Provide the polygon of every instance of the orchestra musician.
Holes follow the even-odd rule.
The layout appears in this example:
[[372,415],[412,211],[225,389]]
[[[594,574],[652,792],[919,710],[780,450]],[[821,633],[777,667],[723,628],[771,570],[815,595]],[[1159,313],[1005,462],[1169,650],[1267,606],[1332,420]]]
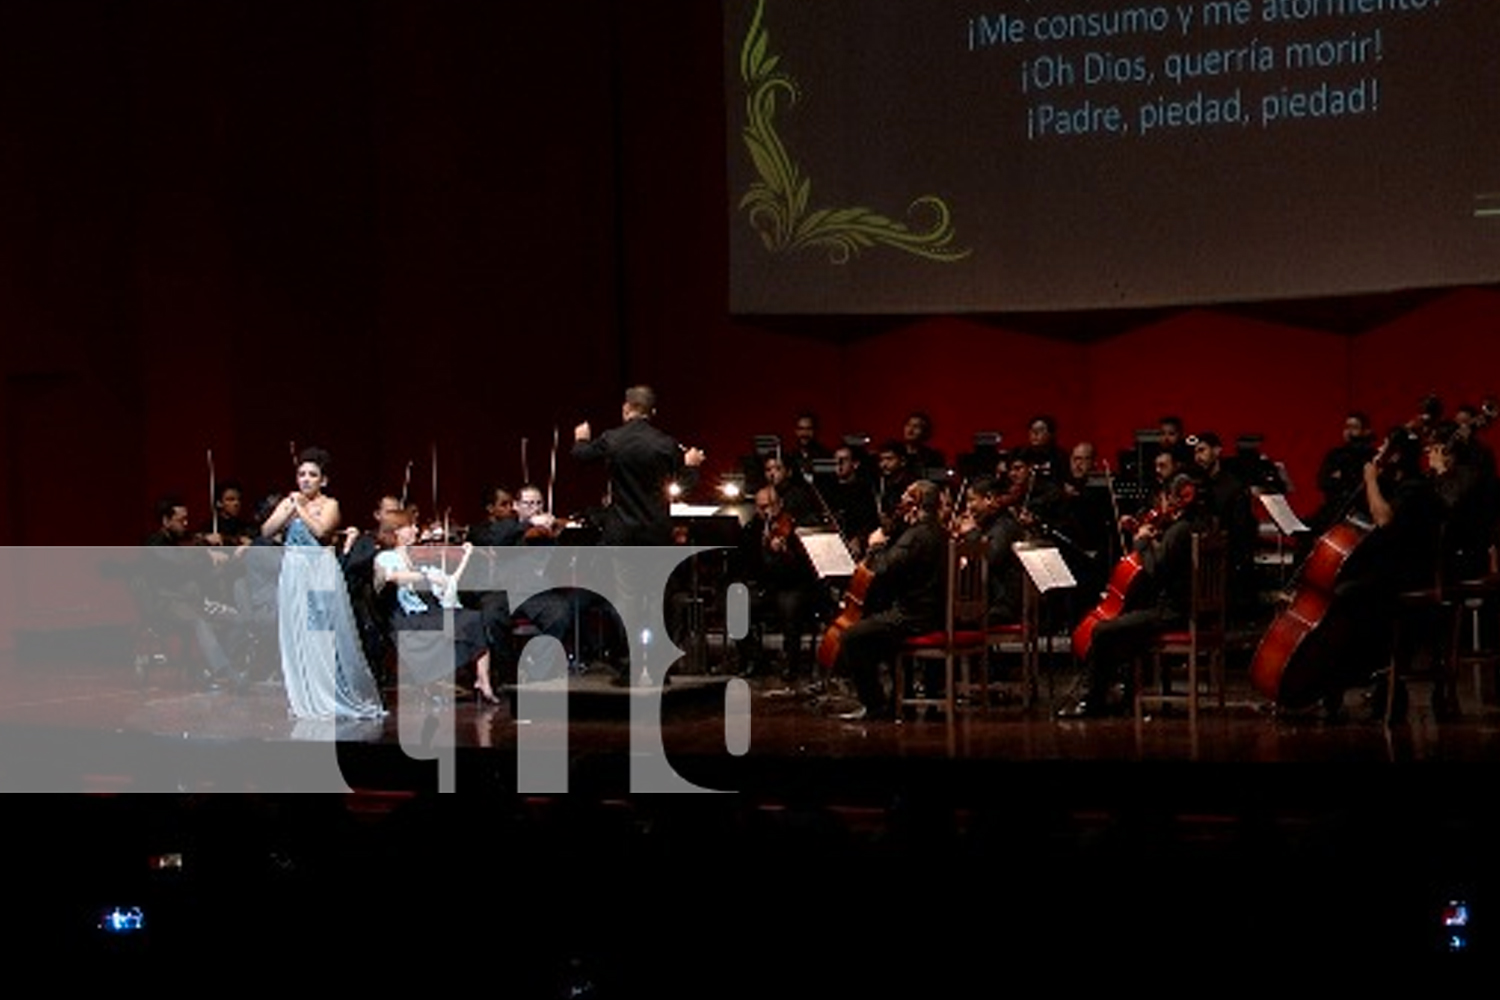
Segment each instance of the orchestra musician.
[[1113,503],[1109,490],[1096,487],[1096,450],[1094,444],[1085,441],[1075,445],[1070,454],[1067,475],[1061,482],[1062,492],[1063,520],[1072,527],[1074,539],[1083,551],[1102,561],[1107,561],[1107,554],[1111,551],[1114,532]]
[[1465,455],[1478,443],[1464,435],[1460,423],[1439,424],[1426,446],[1427,467],[1443,511],[1441,579],[1452,582],[1482,578],[1490,571],[1490,549],[1497,516],[1492,480],[1486,478],[1482,461]]
[[1193,447],[1187,443],[1183,418],[1175,415],[1167,415],[1160,418],[1158,423],[1160,434],[1159,450],[1171,453],[1178,467],[1183,468],[1190,467],[1193,461]]
[[1078,442],[1070,452],[1067,476],[1062,482],[1061,519],[1076,546],[1069,554],[1067,561],[1079,585],[1066,593],[1069,620],[1075,622],[1092,607],[1093,601],[1105,588],[1111,568],[1122,554],[1114,517],[1115,504],[1112,489],[1095,487],[1096,449],[1092,442]]
[[832,458],[832,453],[818,438],[818,417],[810,411],[803,411],[797,415],[794,427],[794,446],[785,456],[787,463],[795,473],[801,476],[805,482],[812,484],[815,472],[815,462]]
[[[395,595],[391,606],[392,630],[408,634],[402,649],[404,665],[418,685],[432,688],[450,679],[455,669],[473,665],[476,671],[475,694],[486,703],[497,702],[491,683],[490,670],[491,656],[480,612],[459,607],[458,585],[472,555],[473,543],[465,542],[463,558],[450,575],[434,567],[418,568],[409,553],[418,538],[415,524],[403,523],[394,528],[383,527],[378,536],[380,551],[375,560],[375,584],[378,592],[393,586]],[[445,619],[452,615],[452,656],[445,637]],[[412,641],[422,632],[431,642]]]
[[1455,431],[1453,436],[1457,446],[1456,457],[1460,464],[1475,466],[1482,478],[1492,481],[1496,478],[1497,470],[1495,454],[1488,444],[1474,436],[1474,431],[1493,417],[1493,413],[1487,414],[1473,404],[1465,403],[1456,408],[1454,413]]
[[905,446],[901,441],[887,440],[877,450],[877,476],[875,488],[875,499],[880,525],[889,536],[898,524],[897,509],[908,487],[918,479],[908,460]]
[[156,611],[192,630],[205,666],[203,682],[211,690],[238,686],[243,679],[236,673],[220,639],[220,630],[229,628],[233,623],[227,616],[212,613],[220,607],[205,596],[215,585],[217,572],[229,561],[228,555],[217,549],[196,547],[188,533],[189,511],[182,499],[172,496],[161,499],[157,505],[159,528],[145,542],[150,550],[143,574],[143,595]]
[[1128,680],[1127,668],[1134,658],[1147,650],[1158,635],[1184,623],[1190,606],[1192,534],[1207,530],[1211,523],[1201,491],[1191,490],[1192,476],[1180,471],[1167,487],[1166,493],[1187,500],[1176,507],[1176,516],[1167,523],[1149,522],[1135,529],[1133,545],[1142,562],[1142,581],[1131,593],[1140,595],[1119,615],[1096,624],[1085,665],[1088,689],[1082,699],[1058,712],[1060,718],[1094,718],[1118,713],[1131,702],[1129,691],[1120,703],[1110,702],[1111,690],[1119,680]]
[[854,450],[845,444],[834,451],[835,480],[825,488],[824,498],[835,519],[840,532],[848,543],[855,559],[862,559],[865,540],[880,524],[875,494],[861,469]]
[[1126,536],[1133,537],[1139,525],[1148,518],[1152,511],[1160,509],[1171,500],[1171,484],[1178,481],[1178,477],[1184,475],[1191,477],[1196,464],[1184,464],[1178,461],[1176,451],[1164,450],[1157,453],[1153,460],[1153,467],[1156,485],[1148,501],[1139,512],[1122,516],[1119,522],[1119,530]]
[[989,564],[988,578],[989,586],[987,621],[991,624],[1012,623],[1021,620],[1019,564],[1011,545],[1022,536],[1024,529],[1019,519],[1010,512],[1001,510],[1000,499],[1003,492],[996,478],[985,476],[968,485],[966,507],[954,532],[962,539],[984,538]]
[[764,671],[763,635],[766,630],[781,634],[785,677],[789,681],[803,673],[802,637],[810,634],[826,599],[818,577],[796,531],[797,524],[783,506],[776,490],[768,486],[757,492],[755,499],[756,516],[743,527],[739,551],[742,567],[750,582],[752,630],[738,643],[745,676]]
[[1022,456],[1039,478],[1061,480],[1069,472],[1068,456],[1057,443],[1056,434],[1057,426],[1055,418],[1049,415],[1038,415],[1030,421],[1028,429],[1028,446],[1022,450]]
[[909,415],[903,425],[903,435],[901,444],[904,463],[913,480],[924,478],[938,480],[946,476],[947,465],[945,457],[941,451],[931,446],[932,424],[930,416],[922,411],[915,411]]
[[946,592],[947,536],[938,516],[942,493],[936,484],[922,479],[906,487],[899,506],[899,534],[893,538],[879,528],[868,538],[868,563],[874,575],[870,591],[870,604],[884,609],[865,616],[845,631],[835,669],[852,678],[861,706],[841,717],[847,721],[890,716],[891,708],[880,680],[880,665],[893,659],[905,639],[943,627]]
[[1040,476],[1022,452],[1008,460],[1006,489],[990,499],[989,504],[995,515],[990,576],[993,597],[990,620],[995,623],[1012,624],[1020,621],[1024,584],[1024,570],[1013,548],[1016,542],[1034,540],[1043,536],[1043,526],[1062,526],[1064,489],[1054,480]]
[[542,490],[535,485],[527,484],[520,489],[515,507],[518,523],[524,527],[522,545],[553,544],[565,525],[548,510]]
[[382,498],[372,516],[376,526],[373,532],[362,532],[353,526],[345,529],[343,542],[339,549],[339,559],[367,661],[376,677],[383,684],[393,679],[390,666],[393,647],[390,637],[388,617],[378,610],[375,582],[375,560],[380,550],[378,536],[382,530],[393,530],[415,516],[413,512],[408,512],[398,497],[388,494]]
[[1370,419],[1363,411],[1351,411],[1344,418],[1342,443],[1327,452],[1321,462],[1317,477],[1318,486],[1323,495],[1323,503],[1307,521],[1311,539],[1315,539],[1343,515],[1343,504],[1362,480],[1364,467],[1375,454],[1376,444],[1372,439]]
[[509,490],[498,486],[486,488],[482,495],[485,520],[470,527],[467,538],[477,547],[506,547],[520,544],[526,530],[518,514],[515,498]]
[[[1323,671],[1322,705],[1330,718],[1341,718],[1346,691],[1369,682],[1372,674],[1379,674],[1371,701],[1383,714],[1385,669],[1393,660],[1405,663],[1422,643],[1431,643],[1432,612],[1402,607],[1400,595],[1434,587],[1443,512],[1433,481],[1422,471],[1423,437],[1407,426],[1392,429],[1383,448],[1365,465],[1361,473],[1362,491],[1356,499],[1356,513],[1369,521],[1371,532],[1350,558],[1336,590],[1330,614],[1339,635],[1348,636],[1339,654]],[[1405,710],[1405,691],[1397,689],[1398,715]],[[1393,650],[1399,620],[1402,647]]]
[[1209,515],[1214,518],[1226,537],[1228,565],[1230,607],[1240,614],[1246,614],[1255,601],[1256,589],[1254,558],[1259,529],[1253,511],[1251,490],[1227,465],[1223,458],[1222,441],[1214,431],[1204,431],[1190,438],[1197,472],[1205,492]]
[[[1439,556],[1439,580],[1447,584],[1480,579],[1492,571],[1493,549],[1492,545],[1497,519],[1492,480],[1486,478],[1482,462],[1464,458],[1463,452],[1477,443],[1455,422],[1438,426],[1427,444],[1427,466],[1442,511],[1441,545]],[[1440,717],[1454,717],[1458,710],[1457,694],[1448,683],[1445,671],[1435,671],[1437,682],[1433,694],[1433,703]],[[1435,655],[1442,657],[1453,651],[1449,649],[1453,636],[1439,632],[1434,645]]]
[[799,475],[793,475],[785,462],[780,456],[773,455],[767,457],[763,463],[765,483],[777,493],[781,509],[799,526],[813,526],[822,524],[824,520],[821,505],[813,491],[813,487]]
[[211,546],[236,546],[248,544],[259,534],[258,524],[244,516],[243,490],[237,482],[225,481],[218,484],[216,490],[217,532],[212,520],[197,533],[202,543]]

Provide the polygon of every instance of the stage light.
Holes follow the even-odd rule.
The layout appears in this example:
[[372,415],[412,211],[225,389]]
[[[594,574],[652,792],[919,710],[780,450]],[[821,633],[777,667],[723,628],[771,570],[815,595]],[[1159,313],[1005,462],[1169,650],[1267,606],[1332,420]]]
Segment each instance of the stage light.
[[675,500],[682,496],[683,490],[680,484],[674,481],[668,485],[668,495],[674,500]]

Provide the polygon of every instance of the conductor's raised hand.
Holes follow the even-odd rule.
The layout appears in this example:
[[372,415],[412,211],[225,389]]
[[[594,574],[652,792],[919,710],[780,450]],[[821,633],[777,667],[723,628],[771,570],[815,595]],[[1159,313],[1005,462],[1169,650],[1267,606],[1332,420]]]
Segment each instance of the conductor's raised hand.
[[580,443],[590,441],[592,436],[590,424],[586,421],[575,426],[574,431],[575,442]]
[[706,457],[705,452],[698,447],[689,448],[685,451],[683,461],[686,466],[695,468],[701,465],[704,461]]

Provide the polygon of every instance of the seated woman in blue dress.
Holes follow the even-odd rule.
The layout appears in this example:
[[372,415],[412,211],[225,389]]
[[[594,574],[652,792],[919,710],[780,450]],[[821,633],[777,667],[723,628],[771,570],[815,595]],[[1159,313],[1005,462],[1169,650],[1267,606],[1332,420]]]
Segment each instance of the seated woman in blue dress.
[[[490,678],[490,654],[480,612],[460,607],[458,585],[474,548],[466,543],[460,565],[449,574],[436,567],[418,567],[412,558],[410,548],[419,533],[409,517],[397,526],[382,528],[377,538],[381,550],[375,560],[375,586],[383,598],[388,585],[394,587],[392,628],[405,635],[398,640],[401,665],[408,678],[425,687],[450,679],[456,669],[473,664],[476,670],[475,691],[482,701],[492,703],[496,701]],[[445,618],[452,614],[452,651],[445,641]]]

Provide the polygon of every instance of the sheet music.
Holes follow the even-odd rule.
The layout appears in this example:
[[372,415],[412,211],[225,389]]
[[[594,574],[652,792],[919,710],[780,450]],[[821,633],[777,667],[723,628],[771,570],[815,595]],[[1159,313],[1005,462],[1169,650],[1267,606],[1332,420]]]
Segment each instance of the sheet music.
[[719,515],[721,511],[720,506],[694,505],[679,503],[672,503],[669,514],[673,517],[711,517]]
[[820,578],[853,576],[856,565],[840,535],[836,532],[799,529],[798,535],[807,554]]
[[1012,547],[1032,581],[1040,592],[1046,592],[1051,589],[1077,586],[1077,582],[1058,548],[1050,546],[1033,546],[1023,542],[1017,542]]
[[1280,494],[1263,494],[1259,494],[1259,499],[1278,529],[1285,535],[1290,535],[1311,530],[1294,513],[1284,496]]

